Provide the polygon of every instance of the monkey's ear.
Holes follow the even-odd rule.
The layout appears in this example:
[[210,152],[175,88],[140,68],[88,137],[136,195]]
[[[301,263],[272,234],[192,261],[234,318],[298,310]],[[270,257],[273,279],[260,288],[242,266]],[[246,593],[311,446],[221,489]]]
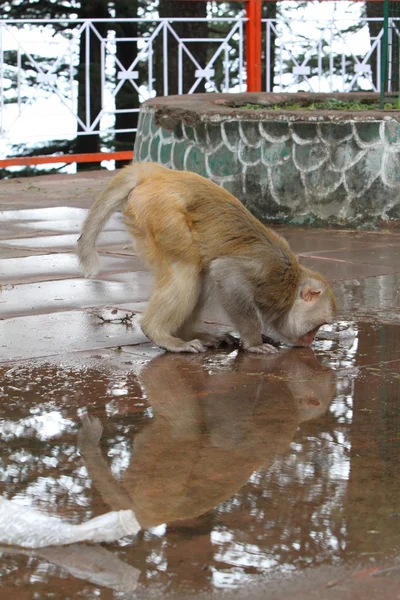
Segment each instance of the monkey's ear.
[[300,295],[303,301],[307,302],[311,302],[319,297],[322,291],[321,285],[315,284],[317,283],[307,282],[302,287],[300,291]]

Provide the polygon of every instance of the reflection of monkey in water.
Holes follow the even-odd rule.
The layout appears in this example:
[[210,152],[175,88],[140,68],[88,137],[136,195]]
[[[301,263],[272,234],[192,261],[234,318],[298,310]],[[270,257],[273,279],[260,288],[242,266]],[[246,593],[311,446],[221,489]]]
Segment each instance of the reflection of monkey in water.
[[102,427],[97,419],[86,419],[79,435],[79,447],[91,478],[107,503],[114,509],[133,509],[141,526],[145,528],[201,515],[230,497],[244,485],[255,470],[270,465],[277,454],[285,451],[292,440],[299,423],[318,416],[325,412],[335,393],[333,372],[319,363],[311,350],[288,350],[275,357],[252,357],[242,354],[215,374],[211,374],[204,357],[166,354],[153,359],[141,373],[141,381],[154,411],[154,418],[133,440],[133,459],[125,474],[123,483],[118,483],[113,477],[98,448]]

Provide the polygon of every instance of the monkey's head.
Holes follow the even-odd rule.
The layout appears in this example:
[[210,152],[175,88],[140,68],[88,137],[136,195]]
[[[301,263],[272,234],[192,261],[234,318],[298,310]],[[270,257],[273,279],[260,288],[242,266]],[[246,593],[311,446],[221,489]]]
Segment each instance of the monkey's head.
[[337,310],[335,297],[332,288],[324,277],[318,273],[300,265],[300,277],[294,300],[285,317],[277,329],[277,333],[281,341],[292,346],[309,347],[313,342],[316,334],[321,326],[332,322]]

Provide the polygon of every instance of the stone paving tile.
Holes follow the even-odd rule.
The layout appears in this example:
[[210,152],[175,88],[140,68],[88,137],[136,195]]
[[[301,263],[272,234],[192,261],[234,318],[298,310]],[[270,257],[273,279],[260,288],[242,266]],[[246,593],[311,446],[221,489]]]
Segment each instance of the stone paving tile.
[[274,229],[288,241],[295,253],[304,254],[319,252],[326,252],[342,250],[356,250],[366,247],[400,245],[400,233],[363,232],[357,231],[322,229],[305,229],[274,227]]
[[131,274],[130,283],[122,284],[118,282],[95,280],[71,279],[24,284],[4,288],[0,293],[0,318],[8,318],[23,315],[55,312],[87,307],[110,305],[127,302],[131,300],[143,300],[148,299],[151,286],[151,279],[148,272],[136,272]]
[[[17,284],[37,282],[51,280],[67,279],[73,277],[77,277],[82,278],[82,272],[75,254],[63,254],[50,254],[3,260],[0,260],[0,284]],[[97,279],[106,279],[103,275],[112,272],[128,272],[141,271],[144,269],[143,264],[138,258],[133,256],[129,257],[112,255],[101,256],[101,269]],[[131,282],[132,278],[128,280]]]
[[[105,274],[101,276],[101,279],[107,281],[112,281],[129,284],[132,280],[132,274],[130,270],[125,271],[127,272],[118,271],[120,272],[105,273]],[[149,272],[149,278],[152,282],[153,281],[153,277]],[[142,267],[143,269],[143,264]]]
[[[8,259],[22,257],[32,256],[37,255],[41,255],[45,254],[43,250],[37,249],[38,250],[29,249],[7,248],[1,247],[1,241],[0,243],[0,260],[4,259]],[[52,253],[49,250],[48,253]]]
[[[65,235],[51,235],[40,237],[5,240],[0,240],[0,247],[16,247],[28,249],[52,250],[57,252],[74,250],[79,234],[67,234]],[[97,248],[106,248],[116,250],[132,244],[132,240],[128,232],[124,231],[112,232],[114,231],[106,231],[101,233],[97,241]]]
[[27,227],[25,223],[23,227],[18,224],[10,223],[5,227],[0,228],[0,241],[9,239],[20,238],[33,237],[38,235],[42,236],[48,234],[48,232],[42,229],[38,230],[33,230]]
[[[75,233],[80,234],[82,227],[83,221],[82,219],[76,220],[68,219],[70,220],[56,221],[38,221],[24,222],[25,229],[38,235],[57,234]],[[127,231],[122,221],[118,222],[115,219],[112,224],[107,224],[104,231]]]
[[336,260],[362,264],[370,266],[387,266],[392,268],[397,271],[400,271],[400,242],[398,245],[386,246],[380,246],[347,250],[329,251],[325,251],[319,256],[315,254],[311,257],[310,253],[305,254],[303,252],[301,256],[306,256],[309,258],[319,258]]
[[[83,222],[88,212],[86,209],[75,209],[79,210],[80,214],[70,218],[66,217],[58,219],[33,219],[20,219],[16,221],[9,221],[7,226],[16,226],[19,224],[30,230],[49,230],[62,233],[69,232],[73,233],[75,232],[80,233]],[[124,224],[122,214],[118,212],[112,215],[103,228],[104,231],[126,231],[126,228]],[[44,211],[47,209],[39,209]]]
[[136,313],[136,312],[143,313],[148,302],[147,301],[143,301],[141,302],[135,302],[119,303],[115,303],[115,306],[120,309],[124,311],[132,311]]
[[101,249],[101,253],[104,254],[118,255],[129,256],[134,256],[135,252],[131,243],[128,244],[112,246],[105,246],[97,249]]
[[82,221],[85,217],[87,213],[87,209],[64,206],[56,206],[52,207],[9,210],[0,210],[0,221],[5,222],[50,221],[62,222],[70,220],[77,220]]
[[349,262],[345,260],[335,260],[335,258],[309,257],[300,256],[300,263],[305,266],[321,273],[330,281],[344,280],[349,279],[360,278],[393,273],[397,270],[393,267],[387,266],[372,265]]
[[321,231],[318,236],[305,233],[303,237],[297,230],[288,235],[282,235],[289,243],[293,251],[297,254],[304,255],[341,250],[351,251],[366,247],[371,247],[380,246],[386,242],[379,240],[362,241],[351,237],[346,238],[340,237],[337,240],[334,235],[327,233],[325,237]]
[[148,343],[139,326],[137,317],[133,317],[132,321],[128,326],[118,323],[102,323],[97,315],[101,315],[105,318],[116,318],[126,315],[124,311],[111,314],[111,310],[77,311],[67,311],[50,314],[31,315],[0,320],[0,362],[7,362],[24,359],[65,354],[71,352],[101,348],[117,348],[123,345]]
[[105,169],[78,173],[73,175],[67,174],[46,175],[28,178],[15,178],[1,182],[0,191],[0,210],[17,208],[50,207],[68,206],[73,207],[89,207],[95,199],[115,174],[115,172]]
[[[48,229],[23,227],[10,225],[7,229],[0,233],[0,245],[4,240],[8,245],[8,241],[16,240],[19,239],[43,237],[58,235],[61,232],[53,231]],[[68,233],[74,233],[73,231]]]

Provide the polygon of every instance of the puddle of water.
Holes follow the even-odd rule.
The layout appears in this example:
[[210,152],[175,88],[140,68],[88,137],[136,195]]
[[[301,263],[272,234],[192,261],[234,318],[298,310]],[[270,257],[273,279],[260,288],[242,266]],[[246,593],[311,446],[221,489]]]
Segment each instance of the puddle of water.
[[[314,351],[295,348],[270,357],[249,356],[235,351],[210,352],[201,356],[162,354],[134,355],[135,347],[117,353],[79,353],[45,361],[32,361],[0,366],[0,395],[2,411],[0,453],[2,495],[26,506],[77,524],[112,510],[132,509],[142,528],[138,534],[103,545],[78,544],[56,548],[32,550],[3,546],[0,566],[1,586],[17,599],[29,586],[36,599],[65,598],[66,579],[70,598],[196,597],[241,588],[281,579],[310,568],[377,562],[398,552],[399,515],[400,385],[400,327],[353,324],[355,338],[343,341],[319,340]],[[87,413],[100,420],[104,430],[98,447],[89,430],[78,439],[82,415]]]
[[400,273],[396,273],[361,279],[357,274],[355,279],[336,282],[334,288],[338,296],[341,306],[342,314],[349,315],[358,320],[375,320],[396,323],[400,323],[400,313],[399,309],[400,301]]

